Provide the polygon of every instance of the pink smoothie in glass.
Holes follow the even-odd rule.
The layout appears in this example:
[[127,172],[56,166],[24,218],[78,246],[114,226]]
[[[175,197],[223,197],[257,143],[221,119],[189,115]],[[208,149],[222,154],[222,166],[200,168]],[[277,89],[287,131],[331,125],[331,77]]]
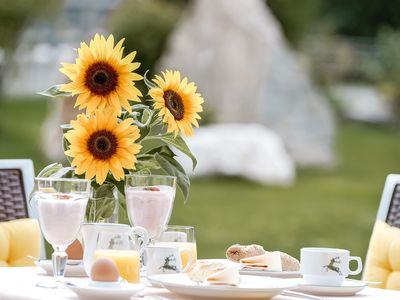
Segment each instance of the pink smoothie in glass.
[[66,194],[42,193],[38,198],[38,214],[39,216],[41,229],[44,236],[49,243],[54,246],[68,246],[76,237],[79,231],[84,218],[87,202],[87,197],[83,199],[81,195]]
[[131,224],[144,227],[148,232],[150,237],[155,238],[162,232],[169,221],[171,215],[175,193],[175,189],[169,186],[157,185],[159,186],[145,187],[130,187],[125,190],[127,209]]

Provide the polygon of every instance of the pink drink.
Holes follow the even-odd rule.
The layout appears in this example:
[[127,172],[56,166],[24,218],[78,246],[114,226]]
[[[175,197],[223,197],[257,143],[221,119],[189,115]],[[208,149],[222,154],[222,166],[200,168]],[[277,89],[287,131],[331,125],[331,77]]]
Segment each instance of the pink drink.
[[173,204],[175,193],[175,189],[169,186],[163,185],[148,187],[130,187],[125,190],[126,201],[128,214],[131,224],[144,227],[152,238],[157,237],[163,231],[169,220],[172,212]]
[[84,218],[87,202],[87,197],[83,198],[81,195],[65,194],[43,193],[38,197],[38,213],[42,232],[47,241],[54,246],[68,246],[76,237],[79,231]]

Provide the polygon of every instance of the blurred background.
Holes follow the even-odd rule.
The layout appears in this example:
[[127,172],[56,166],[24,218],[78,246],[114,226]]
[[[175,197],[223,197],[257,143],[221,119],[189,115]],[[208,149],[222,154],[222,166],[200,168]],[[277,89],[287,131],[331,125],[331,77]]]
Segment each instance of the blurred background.
[[[178,69],[196,83],[205,100],[205,110],[200,128],[188,143],[199,160],[198,170],[193,175],[189,201],[186,205],[180,198],[176,199],[171,224],[192,225],[196,228],[199,257],[223,257],[227,247],[234,243],[263,245],[265,249],[285,251],[297,257],[302,246],[315,246],[349,248],[354,255],[365,256],[386,175],[400,172],[400,1],[396,0],[305,0],[301,1],[283,0],[113,0],[0,0],[0,158],[32,158],[37,172],[49,163],[63,159],[59,126],[74,117],[73,100],[47,99],[34,93],[67,80],[58,70],[61,62],[73,62],[80,41],[88,42],[95,33],[112,34],[118,39],[126,36],[126,53],[136,50],[141,74],[148,70],[154,74],[166,68]],[[189,169],[188,161],[181,161]]]

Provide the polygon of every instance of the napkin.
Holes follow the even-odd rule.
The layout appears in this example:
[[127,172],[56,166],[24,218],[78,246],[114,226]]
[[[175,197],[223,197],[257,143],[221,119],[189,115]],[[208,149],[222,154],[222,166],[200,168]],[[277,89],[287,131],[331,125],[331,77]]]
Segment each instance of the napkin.
[[234,285],[234,286],[238,285],[240,281],[239,272],[237,268],[233,266],[232,267],[228,267],[220,271],[216,272],[212,274],[206,278],[206,282],[207,284],[216,285]]
[[274,271],[282,271],[282,269],[281,256],[279,251],[276,251],[272,252],[266,252],[265,254],[241,259],[240,262],[243,266],[243,268],[250,269],[256,269]]

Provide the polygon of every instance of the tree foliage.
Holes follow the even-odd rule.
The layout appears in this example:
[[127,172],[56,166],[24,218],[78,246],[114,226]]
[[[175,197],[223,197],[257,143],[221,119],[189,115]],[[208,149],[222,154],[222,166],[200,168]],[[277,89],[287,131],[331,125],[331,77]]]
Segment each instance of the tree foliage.
[[118,38],[126,37],[126,52],[137,51],[137,56],[136,60],[141,62],[141,69],[143,72],[147,70],[153,71],[156,62],[163,50],[168,36],[178,21],[181,13],[185,5],[185,1],[178,0],[174,1],[160,0],[133,0],[123,2],[111,17],[109,25],[111,32]]
[[376,37],[382,27],[400,28],[400,1],[386,0],[304,0],[300,1],[286,0],[267,0],[268,5],[281,23],[284,31],[289,40],[295,43],[300,40],[306,33],[316,33],[326,30],[333,33],[355,36]]
[[28,23],[32,19],[39,17],[48,16],[52,14],[48,13],[58,7],[60,1],[44,0],[0,0],[0,48],[7,49],[11,49],[15,48],[23,29]]

